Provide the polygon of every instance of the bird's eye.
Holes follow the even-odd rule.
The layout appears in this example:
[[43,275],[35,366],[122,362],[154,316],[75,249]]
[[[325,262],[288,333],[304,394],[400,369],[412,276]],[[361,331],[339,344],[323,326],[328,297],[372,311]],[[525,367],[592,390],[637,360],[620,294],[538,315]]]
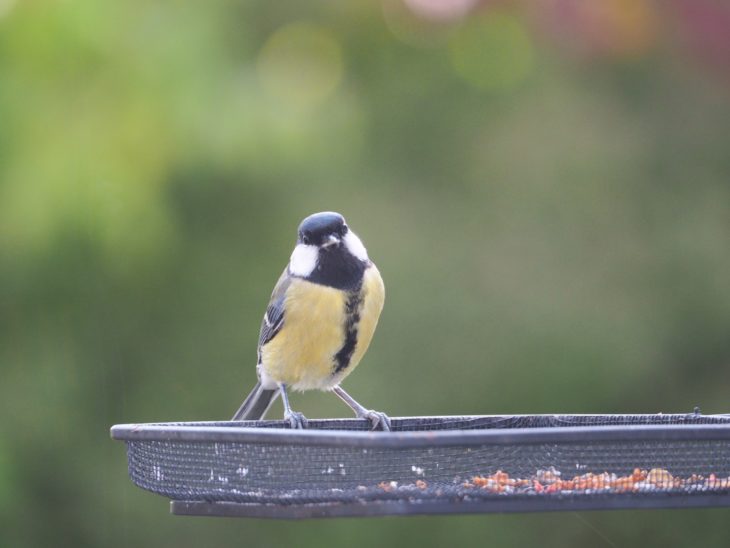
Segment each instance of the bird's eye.
[[301,234],[300,237],[302,243],[306,245],[308,245],[310,241],[310,240],[309,236],[305,234]]
[[343,225],[340,230],[340,233],[343,237],[348,231],[348,227],[347,225]]

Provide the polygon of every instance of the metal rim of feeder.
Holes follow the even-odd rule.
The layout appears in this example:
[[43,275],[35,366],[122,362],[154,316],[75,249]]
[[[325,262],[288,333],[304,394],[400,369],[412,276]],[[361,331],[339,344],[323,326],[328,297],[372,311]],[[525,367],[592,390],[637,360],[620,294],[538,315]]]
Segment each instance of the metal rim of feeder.
[[[392,419],[393,432],[368,432],[368,421],[356,419],[310,420],[308,430],[290,430],[283,421],[124,424],[111,427],[112,438],[127,442],[130,476],[138,486],[170,498],[173,514],[190,515],[290,518],[606,509],[627,508],[674,508],[730,506],[730,415],[703,415],[697,412],[684,414],[620,415],[537,415],[410,417]],[[568,476],[575,471],[570,463],[584,462],[588,471],[612,470],[624,475],[632,462],[671,470],[680,481],[699,472],[723,478],[721,488],[687,482],[686,487],[624,493],[595,491],[505,496],[464,490],[448,479],[500,468],[518,474],[551,467],[551,462]],[[430,483],[423,493],[406,482],[416,479],[407,466],[416,458],[426,468],[430,454],[442,465],[440,476],[432,469],[422,477]],[[402,483],[394,493],[378,491],[379,461],[383,466],[382,480],[397,479]]]

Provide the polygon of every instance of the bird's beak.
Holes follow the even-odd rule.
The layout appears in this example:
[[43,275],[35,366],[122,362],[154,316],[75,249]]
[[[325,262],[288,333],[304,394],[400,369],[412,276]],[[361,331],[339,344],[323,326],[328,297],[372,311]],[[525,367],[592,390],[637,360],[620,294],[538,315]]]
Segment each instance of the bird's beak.
[[323,248],[328,248],[334,245],[339,245],[340,241],[341,241],[340,238],[332,234],[328,235],[327,239],[322,245]]

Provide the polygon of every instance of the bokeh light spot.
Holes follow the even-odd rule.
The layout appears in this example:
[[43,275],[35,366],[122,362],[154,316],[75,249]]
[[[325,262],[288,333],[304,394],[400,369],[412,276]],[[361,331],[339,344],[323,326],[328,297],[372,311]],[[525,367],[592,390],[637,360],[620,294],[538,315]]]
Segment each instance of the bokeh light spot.
[[467,82],[481,89],[490,90],[503,90],[513,88],[525,79],[533,67],[533,48],[525,29],[519,20],[510,15],[493,13],[471,21],[456,33],[450,45],[452,65],[457,73]]
[[287,25],[276,31],[264,44],[257,61],[257,70],[262,86],[275,97],[293,106],[306,109],[314,108],[323,102],[335,92],[342,80],[344,70],[342,48],[334,36],[327,29],[311,24],[299,22]]
[[437,21],[448,21],[457,20],[465,16],[477,4],[477,0],[404,0],[405,4],[417,15],[426,19]]
[[0,18],[1,18],[8,14],[14,6],[17,0],[0,0]]
[[534,19],[545,32],[566,51],[583,58],[602,57],[610,58],[625,57],[639,57],[646,54],[657,43],[657,20],[656,5],[648,2],[637,2],[630,0],[608,0],[601,2],[586,2],[582,0],[549,0],[551,1],[530,4],[530,8],[534,13]]

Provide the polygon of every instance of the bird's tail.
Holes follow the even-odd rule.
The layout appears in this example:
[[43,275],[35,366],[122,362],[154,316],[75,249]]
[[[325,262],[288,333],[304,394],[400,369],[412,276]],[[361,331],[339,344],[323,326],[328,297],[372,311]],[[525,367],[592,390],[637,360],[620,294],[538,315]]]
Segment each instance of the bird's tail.
[[259,381],[241,405],[237,412],[233,415],[232,421],[247,420],[261,420],[265,415],[271,405],[279,394],[279,389],[264,389]]

